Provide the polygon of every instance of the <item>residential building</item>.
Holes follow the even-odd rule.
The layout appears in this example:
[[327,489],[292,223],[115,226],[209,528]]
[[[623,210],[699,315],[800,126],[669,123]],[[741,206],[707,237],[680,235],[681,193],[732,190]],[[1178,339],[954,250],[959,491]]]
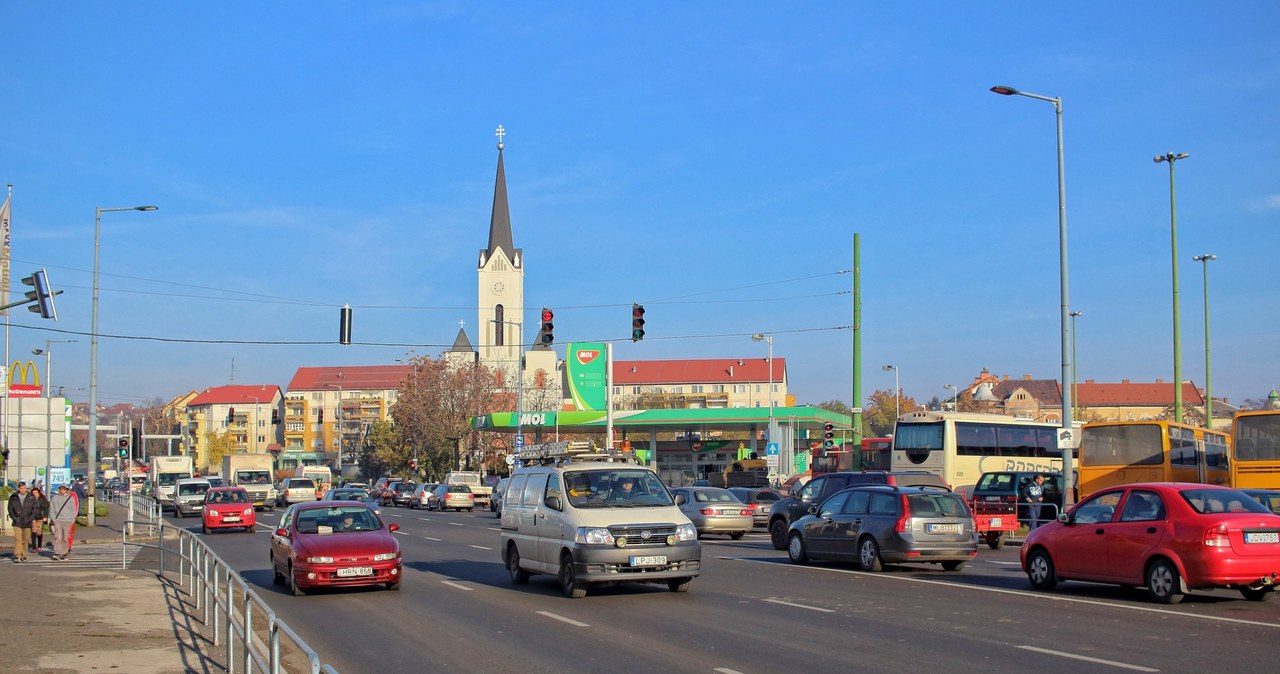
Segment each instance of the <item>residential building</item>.
[[[208,388],[186,402],[186,416],[185,445],[190,448],[198,470],[216,472],[221,469],[221,452],[227,450],[237,453],[278,453],[281,447],[280,412],[283,395],[278,385],[259,385],[231,385]],[[210,451],[215,444],[219,446],[216,451]],[[224,436],[228,443],[218,442]]]
[[356,449],[373,422],[388,419],[401,385],[413,372],[412,364],[398,365],[301,367],[295,373],[288,386],[283,405],[283,449],[280,459],[280,468],[287,469],[298,465],[325,464],[335,468],[354,467]]
[[730,358],[720,359],[659,360],[647,361],[616,361],[613,365],[613,393],[617,409],[736,408],[764,408],[773,407],[791,407],[795,405],[795,396],[789,393],[785,358],[776,358],[771,373],[768,358]]

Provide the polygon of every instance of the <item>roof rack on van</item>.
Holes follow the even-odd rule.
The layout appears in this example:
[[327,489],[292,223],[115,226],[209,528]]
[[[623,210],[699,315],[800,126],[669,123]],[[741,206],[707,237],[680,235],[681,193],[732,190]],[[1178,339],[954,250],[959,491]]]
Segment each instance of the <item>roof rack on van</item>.
[[582,441],[573,442],[554,442],[528,448],[514,454],[513,459],[520,465],[557,465],[575,462],[617,462],[638,463],[634,453],[611,449],[594,447],[590,442]]

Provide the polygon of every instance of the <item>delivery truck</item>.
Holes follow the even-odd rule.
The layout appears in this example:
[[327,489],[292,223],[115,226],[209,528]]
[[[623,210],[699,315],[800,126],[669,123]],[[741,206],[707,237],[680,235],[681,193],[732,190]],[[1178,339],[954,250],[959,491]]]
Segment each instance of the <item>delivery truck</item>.
[[243,454],[229,454],[223,457],[222,477],[226,486],[235,486],[244,488],[248,493],[255,508],[259,509],[274,510],[276,497],[273,481],[274,463],[272,455],[264,453],[247,453]]

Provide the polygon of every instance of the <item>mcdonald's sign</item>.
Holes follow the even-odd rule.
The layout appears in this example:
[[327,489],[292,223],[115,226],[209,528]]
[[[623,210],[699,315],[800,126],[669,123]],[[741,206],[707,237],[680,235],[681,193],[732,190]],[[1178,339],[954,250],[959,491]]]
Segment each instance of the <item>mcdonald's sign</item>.
[[40,374],[33,360],[25,363],[15,360],[10,367],[8,378],[8,398],[39,398],[42,394],[42,388],[40,382]]

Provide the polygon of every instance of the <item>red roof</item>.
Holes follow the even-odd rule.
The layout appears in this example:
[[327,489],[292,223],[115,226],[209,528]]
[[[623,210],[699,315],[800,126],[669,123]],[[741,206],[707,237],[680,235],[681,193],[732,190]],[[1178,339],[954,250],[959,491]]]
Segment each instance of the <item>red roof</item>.
[[[614,385],[627,385],[691,383],[725,383],[766,382],[771,380],[768,358],[746,358],[679,360],[616,361],[613,365]],[[775,358],[772,380],[779,383],[785,380],[786,367],[784,358]]]
[[280,394],[280,388],[276,385],[229,385],[218,387],[211,387],[200,393],[187,404],[188,407],[195,407],[218,404],[242,404],[246,402],[269,403]]
[[[1151,383],[1098,383],[1091,381],[1077,383],[1078,400],[1077,404],[1083,406],[1149,406],[1172,405],[1174,396],[1173,384],[1169,382]],[[1192,382],[1183,382],[1182,387],[1183,403],[1187,405],[1204,405],[1204,400],[1202,395]]]
[[288,391],[336,389],[340,387],[349,390],[389,390],[398,389],[403,381],[413,372],[413,365],[374,365],[370,366],[309,367],[299,367],[288,386]]

